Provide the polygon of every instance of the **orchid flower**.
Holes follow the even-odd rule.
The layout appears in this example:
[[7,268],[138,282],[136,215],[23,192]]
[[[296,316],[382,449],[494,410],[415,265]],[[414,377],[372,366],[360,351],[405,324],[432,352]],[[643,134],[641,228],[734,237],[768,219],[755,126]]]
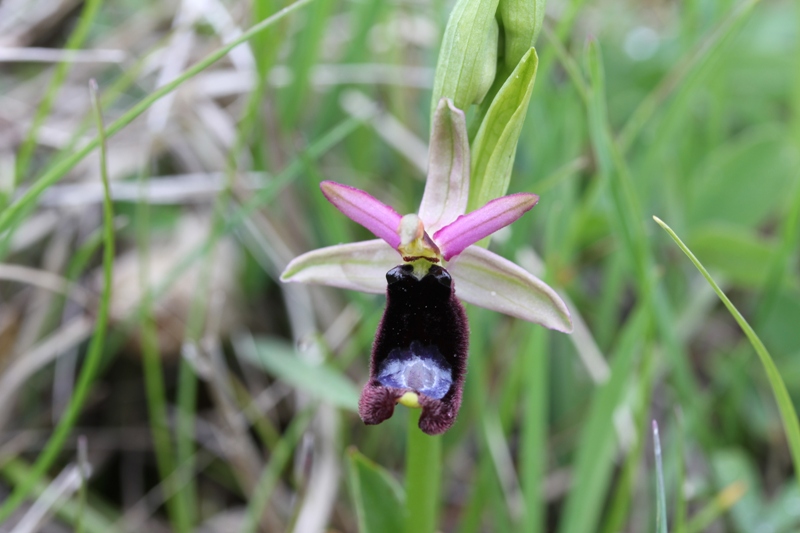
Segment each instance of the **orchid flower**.
[[330,181],[320,183],[324,196],[345,215],[371,231],[379,239],[333,246],[307,252],[291,261],[280,278],[286,282],[316,283],[371,293],[387,293],[387,306],[372,349],[370,377],[362,392],[358,410],[365,424],[378,424],[391,416],[397,403],[423,409],[418,426],[428,434],[441,434],[453,425],[460,406],[468,352],[468,328],[466,314],[458,299],[567,333],[573,329],[567,307],[553,289],[521,267],[475,244],[519,218],[539,201],[536,194],[518,193],[498,198],[465,215],[469,193],[469,148],[464,113],[443,97],[437,108],[433,122],[428,178],[418,213],[403,215],[362,190]]

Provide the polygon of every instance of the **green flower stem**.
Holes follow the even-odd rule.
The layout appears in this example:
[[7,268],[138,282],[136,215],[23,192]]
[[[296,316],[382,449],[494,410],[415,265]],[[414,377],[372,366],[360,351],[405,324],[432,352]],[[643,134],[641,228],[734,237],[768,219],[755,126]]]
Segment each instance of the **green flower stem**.
[[407,434],[406,465],[406,533],[434,533],[437,529],[441,476],[441,437],[425,435],[418,427],[418,423],[421,413],[421,409],[411,409],[409,415],[409,424]]

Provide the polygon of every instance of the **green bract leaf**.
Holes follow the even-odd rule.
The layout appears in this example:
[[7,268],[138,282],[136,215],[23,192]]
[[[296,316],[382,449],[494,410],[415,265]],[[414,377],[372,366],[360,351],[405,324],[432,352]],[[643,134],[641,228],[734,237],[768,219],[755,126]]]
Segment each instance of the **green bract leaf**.
[[519,137],[528,106],[536,76],[538,58],[535,49],[531,48],[524,56],[497,94],[480,126],[472,147],[472,181],[468,206],[469,211],[476,209],[491,200],[504,195],[507,191]]
[[271,338],[256,338],[253,344],[243,342],[237,343],[239,351],[251,362],[283,381],[335,406],[357,412],[359,392],[353,383],[339,371],[325,364],[314,364],[300,357],[289,343]]
[[534,46],[537,37],[541,29],[545,12],[545,0],[500,0],[498,7],[498,14],[502,25],[504,38],[504,56],[503,61],[506,72],[512,71],[530,48]]
[[404,528],[404,519],[403,515],[404,503],[403,489],[390,473],[367,458],[352,447],[348,452],[348,474],[351,496],[355,505],[358,521],[358,532],[363,533],[401,533]]
[[431,114],[432,118],[439,101],[442,97],[450,98],[458,109],[466,110],[471,104],[481,102],[493,83],[496,73],[498,54],[498,26],[495,16],[499,0],[458,0],[449,19],[444,35],[437,64],[432,99]]

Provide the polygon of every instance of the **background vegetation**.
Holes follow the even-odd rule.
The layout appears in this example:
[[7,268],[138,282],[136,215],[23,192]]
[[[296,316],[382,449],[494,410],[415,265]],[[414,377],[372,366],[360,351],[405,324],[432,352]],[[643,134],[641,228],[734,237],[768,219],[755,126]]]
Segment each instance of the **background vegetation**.
[[[433,68],[451,2],[302,0],[291,11],[265,22],[285,4],[226,0],[146,1],[7,0],[0,5],[0,201],[0,531],[401,531],[407,409],[379,427],[364,427],[354,410],[384,298],[323,288],[281,285],[276,278],[288,260],[307,249],[369,237],[324,201],[316,184],[328,178],[362,188],[406,212],[415,209],[423,190]],[[783,425],[763,366],[749,342],[703,277],[650,217],[664,219],[698,256],[765,343],[793,400],[800,398],[800,266],[800,4],[787,1],[591,2],[549,1],[537,78],[509,190],[539,193],[540,205],[491,243],[497,252],[539,272],[568,300],[577,330],[569,337],[483,310],[471,308],[471,356],[463,409],[454,428],[443,437],[440,531],[640,532],[655,529],[657,500],[651,419],[659,422],[670,531],[786,532],[800,530],[800,494]],[[111,192],[105,216],[98,139],[87,85],[96,78],[109,137],[106,155]],[[266,28],[240,47],[225,46],[261,20]]]

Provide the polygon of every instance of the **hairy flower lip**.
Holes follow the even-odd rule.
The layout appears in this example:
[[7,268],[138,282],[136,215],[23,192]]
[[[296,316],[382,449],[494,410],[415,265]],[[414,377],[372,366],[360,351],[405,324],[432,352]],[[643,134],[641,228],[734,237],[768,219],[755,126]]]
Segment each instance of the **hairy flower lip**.
[[[465,309],[455,295],[456,287],[447,271],[440,266],[432,265],[426,275],[421,278],[415,277],[412,265],[401,265],[387,272],[387,304],[376,334],[371,355],[370,378],[363,390],[359,403],[359,413],[366,424],[378,424],[393,415],[395,405],[404,394],[412,392],[418,395],[418,402],[423,411],[420,420],[420,429],[429,434],[438,434],[447,430],[455,421],[461,402],[468,353],[469,331]],[[427,361],[437,368],[432,369],[433,383],[426,381],[417,387],[408,379],[398,379],[397,371],[406,372],[416,359]],[[447,389],[437,398],[428,393],[436,390],[439,377],[446,382]]]
[[[359,412],[363,421],[367,425],[377,425],[390,418],[394,413],[395,408],[403,394],[416,391],[404,388],[387,387],[374,380],[370,379],[365,385],[359,403]],[[419,426],[422,431],[430,435],[438,435],[447,431],[455,422],[463,397],[463,384],[457,389],[451,390],[452,394],[440,400],[433,399],[423,394],[418,394],[418,400],[422,413],[420,417]]]

